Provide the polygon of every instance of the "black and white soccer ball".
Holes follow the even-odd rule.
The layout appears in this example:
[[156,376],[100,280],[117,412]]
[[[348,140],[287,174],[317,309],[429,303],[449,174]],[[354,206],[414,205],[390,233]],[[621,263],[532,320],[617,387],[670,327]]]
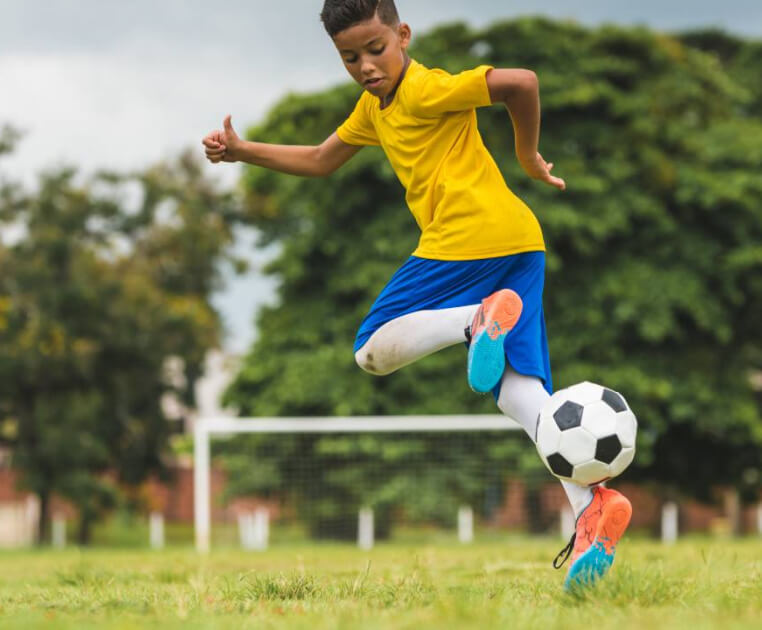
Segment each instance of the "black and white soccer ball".
[[608,388],[589,382],[583,382],[555,392],[542,408],[537,421],[536,444],[541,457],[548,468],[557,477],[585,486],[595,485],[621,474],[634,459],[637,428],[637,419],[622,395]]

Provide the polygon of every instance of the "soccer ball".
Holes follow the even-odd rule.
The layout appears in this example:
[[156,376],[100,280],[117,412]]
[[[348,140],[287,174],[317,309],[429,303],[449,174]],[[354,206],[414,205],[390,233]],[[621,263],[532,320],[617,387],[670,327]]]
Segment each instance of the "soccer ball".
[[622,395],[608,388],[589,382],[583,382],[557,392],[546,402],[538,416],[535,439],[537,448],[543,461],[551,472],[558,477],[585,486],[595,485],[622,473],[634,458],[637,419]]

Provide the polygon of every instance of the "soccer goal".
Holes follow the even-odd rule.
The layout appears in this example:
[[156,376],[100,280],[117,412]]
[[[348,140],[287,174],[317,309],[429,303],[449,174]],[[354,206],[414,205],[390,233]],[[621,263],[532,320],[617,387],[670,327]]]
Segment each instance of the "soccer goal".
[[[288,418],[284,417],[236,418],[200,418],[196,421],[194,431],[194,521],[196,550],[208,553],[211,544],[210,443],[213,438],[230,438],[237,434],[306,435],[330,434],[359,435],[400,434],[400,441],[408,434],[441,434],[452,441],[454,435],[483,433],[482,438],[520,429],[519,424],[504,415],[441,415],[437,416],[385,416]],[[469,515],[461,513],[457,516],[460,522],[468,521]],[[357,461],[362,462],[362,452]],[[362,515],[359,523],[362,529]],[[522,446],[529,447],[528,441]],[[488,438],[487,442],[496,442]]]

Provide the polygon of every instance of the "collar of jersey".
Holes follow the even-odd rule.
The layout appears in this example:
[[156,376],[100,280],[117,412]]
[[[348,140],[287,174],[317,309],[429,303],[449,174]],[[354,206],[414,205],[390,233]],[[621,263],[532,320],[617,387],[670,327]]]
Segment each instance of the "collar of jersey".
[[381,110],[380,103],[380,99],[376,98],[375,101],[375,105],[378,109],[380,115],[384,117],[390,114],[396,106],[399,100],[400,93],[403,88],[403,85],[410,75],[412,71],[420,65],[414,59],[410,58],[410,62],[404,77],[403,77],[398,86],[392,102],[385,108]]

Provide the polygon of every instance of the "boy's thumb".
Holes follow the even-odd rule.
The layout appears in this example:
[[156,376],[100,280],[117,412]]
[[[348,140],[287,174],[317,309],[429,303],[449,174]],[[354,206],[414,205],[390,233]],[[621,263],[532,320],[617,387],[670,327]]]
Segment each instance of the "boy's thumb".
[[234,132],[231,122],[231,115],[227,115],[223,121],[224,127],[225,132]]

